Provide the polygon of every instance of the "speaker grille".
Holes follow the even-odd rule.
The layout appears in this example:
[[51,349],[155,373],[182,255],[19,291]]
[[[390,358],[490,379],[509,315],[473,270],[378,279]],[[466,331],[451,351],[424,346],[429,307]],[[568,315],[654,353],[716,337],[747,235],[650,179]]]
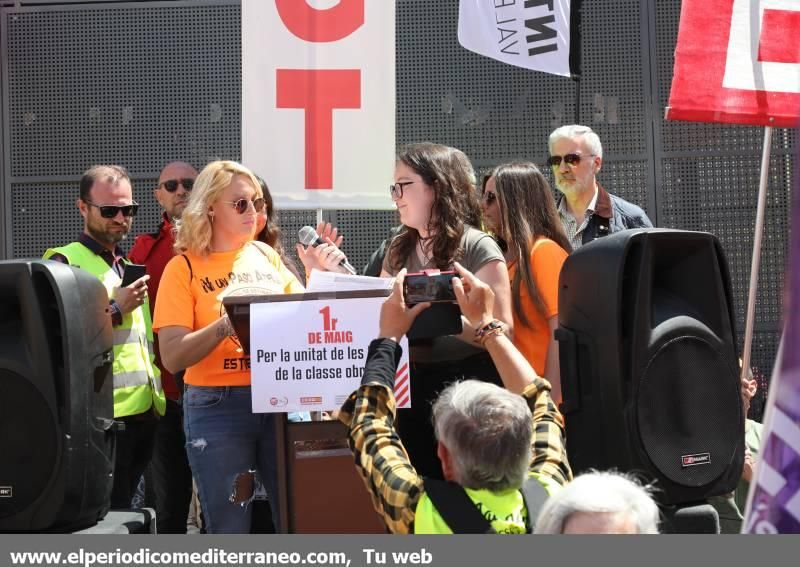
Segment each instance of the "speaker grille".
[[733,461],[738,439],[743,435],[740,411],[737,406],[740,402],[738,388],[729,387],[736,383],[735,370],[730,367],[722,353],[709,342],[695,336],[683,336],[672,339],[655,349],[642,376],[638,391],[637,418],[640,437],[648,457],[661,474],[678,484],[688,487],[698,487],[709,484],[722,475]]
[[53,413],[39,390],[26,378],[12,371],[0,369],[0,390],[3,394],[0,398],[0,431],[4,433],[0,439],[0,485],[12,490],[0,499],[0,518],[11,516],[29,507],[45,490],[56,469],[58,454],[58,430]]

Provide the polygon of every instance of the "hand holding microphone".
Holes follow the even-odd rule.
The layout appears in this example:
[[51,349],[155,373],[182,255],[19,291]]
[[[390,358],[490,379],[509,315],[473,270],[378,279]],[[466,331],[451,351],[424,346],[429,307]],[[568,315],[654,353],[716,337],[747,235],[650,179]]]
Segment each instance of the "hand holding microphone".
[[326,243],[311,226],[303,226],[299,232],[299,239],[301,244],[297,244],[297,254],[308,272],[315,268],[330,271],[338,271],[354,275],[358,273],[347,260],[344,254],[329,238]]

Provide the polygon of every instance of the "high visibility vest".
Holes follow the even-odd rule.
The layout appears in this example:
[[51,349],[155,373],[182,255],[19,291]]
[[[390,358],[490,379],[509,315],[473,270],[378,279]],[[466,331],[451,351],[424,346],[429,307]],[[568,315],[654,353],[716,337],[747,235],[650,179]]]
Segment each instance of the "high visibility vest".
[[[464,488],[465,493],[489,522],[497,534],[526,534],[526,528],[529,524],[529,516],[522,493],[518,490],[512,489],[501,492],[494,492],[484,489],[476,489]],[[415,511],[414,528],[414,534],[452,534],[452,531],[427,494],[423,493],[419,500]],[[560,485],[548,477],[534,473],[528,473],[539,481],[549,495],[560,489]]]
[[[144,413],[153,406],[159,415],[164,415],[166,402],[164,393],[161,385],[160,372],[155,363],[152,325],[148,299],[144,304],[131,312],[123,315],[121,325],[113,328],[113,385],[114,417],[117,418]],[[110,298],[113,288],[121,285],[121,279],[111,267],[99,256],[78,241],[64,246],[47,250],[43,256],[45,260],[57,253],[63,255],[71,266],[83,269],[97,277],[107,290]]]

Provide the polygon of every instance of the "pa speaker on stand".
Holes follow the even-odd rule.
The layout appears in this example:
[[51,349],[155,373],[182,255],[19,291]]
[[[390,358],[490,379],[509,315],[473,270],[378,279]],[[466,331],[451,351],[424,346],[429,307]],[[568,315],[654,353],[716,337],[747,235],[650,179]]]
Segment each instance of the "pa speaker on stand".
[[560,362],[568,456],[576,474],[591,468],[636,472],[656,483],[661,504],[672,505],[697,502],[734,490],[742,472],[744,453],[744,427],[729,274],[723,250],[712,234],[662,229],[636,229],[610,235],[576,250],[565,262],[559,279],[559,324]]
[[71,530],[98,522],[109,509],[114,457],[112,358],[112,333],[107,292],[98,279],[85,271],[51,261],[20,261],[0,261],[0,438],[0,531],[30,532]]

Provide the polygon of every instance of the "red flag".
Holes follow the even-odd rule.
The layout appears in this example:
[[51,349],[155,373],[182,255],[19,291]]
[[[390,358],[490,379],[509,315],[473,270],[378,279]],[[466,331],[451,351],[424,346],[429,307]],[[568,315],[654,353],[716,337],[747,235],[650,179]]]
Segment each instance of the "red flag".
[[666,119],[673,120],[734,123],[793,128],[800,120],[800,0],[683,0],[675,59],[674,73]]

